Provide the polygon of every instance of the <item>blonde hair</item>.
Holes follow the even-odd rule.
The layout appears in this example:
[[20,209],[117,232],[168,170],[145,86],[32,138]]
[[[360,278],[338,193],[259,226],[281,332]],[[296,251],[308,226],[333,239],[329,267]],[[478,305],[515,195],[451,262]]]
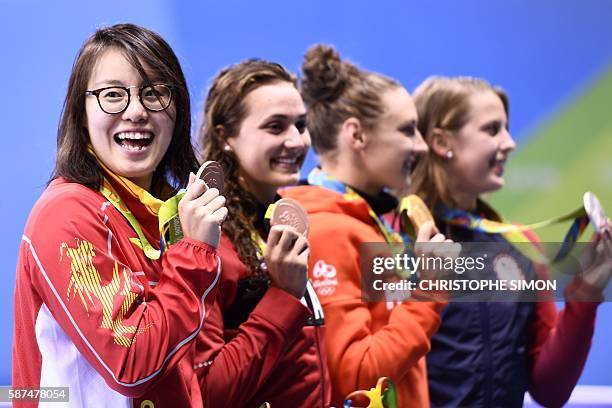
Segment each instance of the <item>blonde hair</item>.
[[[503,104],[507,116],[509,112],[509,103],[507,95],[501,88],[493,86],[484,79],[469,77],[429,77],[414,91],[413,96],[418,115],[418,128],[428,146],[432,147],[433,130],[437,128],[454,132],[459,130],[468,122],[470,110],[469,97],[474,94],[486,91],[492,91],[499,97]],[[446,180],[446,173],[443,166],[445,158],[440,157],[431,152],[420,161],[414,173],[412,190],[421,195],[432,209],[439,203],[454,208],[457,204],[450,194]]]

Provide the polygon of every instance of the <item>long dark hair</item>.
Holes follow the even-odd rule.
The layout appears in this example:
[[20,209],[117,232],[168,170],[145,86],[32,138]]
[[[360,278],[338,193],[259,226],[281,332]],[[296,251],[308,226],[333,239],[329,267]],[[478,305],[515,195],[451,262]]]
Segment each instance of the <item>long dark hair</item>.
[[226,206],[230,212],[222,227],[224,233],[234,245],[241,261],[255,274],[261,273],[258,255],[259,249],[256,243],[252,240],[251,235],[255,230],[254,223],[257,212],[257,201],[255,196],[239,185],[240,164],[233,152],[225,149],[227,139],[238,134],[243,121],[247,114],[245,99],[249,93],[262,86],[280,82],[287,82],[296,86],[296,78],[281,65],[263,60],[248,60],[222,70],[214,79],[207,96],[204,109],[204,118],[199,134],[199,142],[203,148],[203,160],[216,160],[223,166],[225,174],[225,188]]
[[52,178],[63,177],[70,181],[82,184],[94,189],[99,189],[102,175],[101,168],[93,156],[88,153],[89,135],[86,129],[85,94],[90,76],[97,61],[104,51],[111,47],[119,49],[147,83],[149,79],[145,65],[156,81],[162,81],[171,85],[176,114],[173,137],[169,147],[154,173],[151,190],[156,196],[160,195],[165,182],[169,182],[174,188],[187,184],[190,171],[197,171],[197,160],[190,138],[191,117],[189,96],[184,75],[177,58],[168,43],[156,33],[145,28],[131,24],[119,24],[99,29],[84,43],[73,65],[57,135],[57,151],[55,167]]

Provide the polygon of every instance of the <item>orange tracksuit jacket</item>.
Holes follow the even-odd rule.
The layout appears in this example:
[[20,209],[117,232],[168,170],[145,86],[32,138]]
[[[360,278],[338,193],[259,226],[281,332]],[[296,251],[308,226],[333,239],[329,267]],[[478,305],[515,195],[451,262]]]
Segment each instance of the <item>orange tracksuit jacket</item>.
[[303,205],[308,214],[310,225],[309,238],[311,251],[309,265],[309,274],[325,313],[327,331],[326,342],[328,362],[332,383],[332,403],[340,407],[345,396],[355,390],[372,388],[380,376],[390,377],[395,384],[400,406],[429,407],[429,402],[425,355],[430,349],[430,340],[440,324],[439,314],[445,303],[419,302],[386,302],[366,303],[361,300],[361,277],[359,262],[359,247],[361,243],[385,241],[374,220],[370,217],[366,200],[346,200],[342,194],[317,186],[300,186],[283,191],[283,196],[295,199]]

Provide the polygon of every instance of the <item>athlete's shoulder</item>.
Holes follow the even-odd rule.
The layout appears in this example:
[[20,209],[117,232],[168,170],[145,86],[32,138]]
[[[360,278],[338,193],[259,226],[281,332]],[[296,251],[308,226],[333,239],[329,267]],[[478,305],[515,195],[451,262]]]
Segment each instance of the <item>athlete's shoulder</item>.
[[55,221],[69,222],[84,216],[92,216],[97,213],[101,216],[104,204],[107,200],[98,192],[81,184],[69,182],[60,178],[52,181],[45,190],[33,207],[28,218],[26,229],[46,224],[51,224]]
[[34,208],[43,207],[50,205],[86,207],[89,206],[95,206],[106,201],[100,192],[81,184],[67,181],[61,177],[52,181],[43,193],[37,202]]

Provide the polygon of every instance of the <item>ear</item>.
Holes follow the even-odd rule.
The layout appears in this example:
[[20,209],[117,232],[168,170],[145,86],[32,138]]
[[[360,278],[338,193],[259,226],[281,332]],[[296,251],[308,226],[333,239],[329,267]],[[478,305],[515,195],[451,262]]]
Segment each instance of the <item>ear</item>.
[[216,126],[215,127],[215,131],[217,135],[220,139],[225,139],[226,134],[225,129],[223,125],[218,125]]
[[226,137],[226,130],[223,125],[217,125],[215,128],[215,132],[221,147],[221,148],[225,148],[225,146],[230,146],[230,148],[233,148],[233,143],[232,138]]
[[446,130],[439,128],[433,128],[432,133],[430,148],[433,154],[446,159],[448,152],[452,150],[451,136]]
[[343,141],[346,144],[353,149],[357,150],[361,150],[365,147],[366,143],[366,138],[363,127],[359,119],[354,117],[350,117],[342,123],[340,131],[340,137]]

